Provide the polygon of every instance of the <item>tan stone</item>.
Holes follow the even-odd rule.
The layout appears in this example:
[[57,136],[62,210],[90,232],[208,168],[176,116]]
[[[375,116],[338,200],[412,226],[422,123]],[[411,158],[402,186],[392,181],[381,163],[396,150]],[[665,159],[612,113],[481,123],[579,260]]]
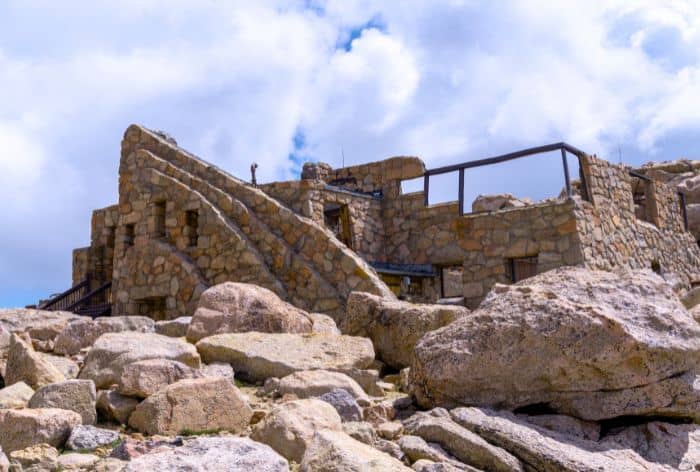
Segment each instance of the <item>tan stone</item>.
[[348,392],[353,398],[368,401],[367,395],[360,385],[348,376],[342,373],[323,370],[308,370],[295,372],[280,379],[278,390],[280,395],[292,394],[300,398],[318,397],[319,396],[336,389],[342,389]]
[[97,418],[96,409],[96,392],[94,383],[90,380],[67,380],[67,381],[51,384],[41,388],[33,395],[28,404],[29,408],[56,408],[73,411],[81,415],[82,423],[90,425],[95,423]]
[[112,390],[99,390],[97,397],[96,407],[101,416],[109,420],[113,420],[120,424],[127,424],[130,416],[139,403],[138,399],[127,397]]
[[6,369],[5,384],[10,385],[22,381],[34,389],[56,382],[65,381],[65,376],[60,372],[39,353],[35,352],[33,348],[16,335],[12,335]]
[[341,418],[333,407],[324,401],[313,399],[305,399],[282,403],[275,406],[271,412],[258,424],[254,428],[251,438],[255,440],[269,445],[285,458],[299,463],[315,433],[320,430],[327,430],[342,431]]
[[19,466],[21,470],[32,471],[38,471],[57,470],[59,454],[58,450],[48,444],[38,444],[23,449],[14,451],[10,453],[10,460],[13,465]]
[[253,413],[240,391],[229,380],[221,378],[203,378],[201,379],[184,379],[166,387],[139,404],[129,419],[129,426],[148,434],[178,434],[184,432],[197,432],[217,430],[225,430],[235,433],[241,433],[248,425]]
[[123,368],[119,379],[118,390],[122,395],[145,398],[157,392],[163,388],[177,381],[188,378],[194,378],[200,375],[198,371],[187,365],[180,362],[168,359],[146,359],[148,360],[138,361],[127,365]]
[[72,428],[82,423],[80,415],[74,412],[55,408],[46,409],[22,409],[0,410],[0,447],[8,453],[28,447],[44,443],[48,444],[54,447],[62,447],[69,435]]
[[15,383],[0,390],[0,409],[22,408],[26,407],[30,399],[34,393],[34,390],[25,383],[21,381]]

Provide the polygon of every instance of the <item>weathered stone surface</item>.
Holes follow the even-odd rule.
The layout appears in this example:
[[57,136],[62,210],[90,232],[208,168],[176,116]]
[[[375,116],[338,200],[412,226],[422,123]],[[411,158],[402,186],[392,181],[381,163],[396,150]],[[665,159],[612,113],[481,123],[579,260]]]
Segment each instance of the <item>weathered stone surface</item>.
[[65,470],[96,470],[92,467],[100,460],[100,457],[94,454],[80,453],[66,453],[59,456],[57,460],[58,470],[64,471]]
[[352,395],[345,390],[341,389],[334,389],[319,396],[318,399],[331,405],[337,412],[343,421],[352,422],[361,421],[363,417],[362,410]]
[[163,388],[182,379],[200,377],[199,371],[181,362],[168,359],[146,359],[148,360],[138,361],[127,365],[123,368],[119,379],[118,390],[122,395],[145,398],[157,392]]
[[[570,267],[544,273],[511,286],[496,286],[477,311],[427,335],[417,343],[415,361],[410,370],[411,389],[421,405],[495,405],[511,408],[538,403],[552,403],[571,392],[588,392],[629,389],[656,383],[694,369],[700,356],[700,326],[692,318],[663,279],[649,271],[610,273]],[[597,415],[595,404],[590,404],[587,419]]]
[[74,379],[48,385],[37,390],[30,400],[28,406],[31,408],[56,408],[73,411],[77,413],[81,416],[83,424],[94,424],[97,418],[96,409],[96,391],[94,383],[90,380],[80,380]]
[[0,448],[0,472],[8,472],[9,470],[9,465],[10,467],[9,461],[7,457],[4,453],[1,447]]
[[127,437],[111,452],[110,457],[124,461],[129,461],[146,454],[153,454],[166,451],[183,446],[184,442],[183,437],[177,436],[171,439],[165,438],[139,440]]
[[43,342],[52,342],[68,322],[72,320],[81,319],[81,317],[72,313],[60,311],[49,311],[33,309],[0,309],[0,326],[2,326],[8,331],[12,333],[17,333],[26,332],[32,340]]
[[78,353],[82,349],[91,346],[102,335],[106,333],[127,331],[150,332],[154,331],[154,321],[149,318],[141,316],[115,316],[113,317],[102,317],[94,320],[87,318],[81,318],[67,323],[61,332],[56,338],[54,346],[54,352],[64,355],[73,355]]
[[26,407],[29,401],[34,394],[34,390],[25,383],[23,382],[18,382],[0,390],[0,409],[21,408]]
[[81,424],[81,416],[74,412],[60,409],[48,408],[50,409],[22,409],[0,410],[0,447],[8,453],[38,444],[45,443],[55,447],[62,447],[73,427]]
[[129,425],[142,432],[150,434],[176,434],[187,431],[192,432],[218,430],[225,430],[235,433],[243,431],[248,425],[252,416],[252,411],[239,390],[228,380],[221,378],[203,378],[201,379],[184,379],[166,387],[157,393],[149,397],[136,407],[129,420]]
[[115,421],[120,424],[127,424],[130,417],[136,407],[140,403],[137,399],[124,396],[113,390],[99,390],[96,405],[97,410],[101,416],[109,420]]
[[344,432],[353,438],[368,445],[372,445],[378,437],[372,424],[364,421],[358,421],[356,422],[344,422],[342,426]]
[[600,424],[590,421],[583,421],[573,417],[563,415],[545,414],[544,415],[528,416],[521,416],[528,423],[560,433],[566,436],[593,441],[598,441],[600,437],[600,433],[601,429]]
[[226,282],[207,289],[202,295],[187,333],[188,340],[194,342],[211,335],[217,334],[253,331],[271,333],[307,333],[312,331],[313,322],[306,312],[282,300],[272,291],[260,286],[233,282]]
[[11,385],[17,382],[23,381],[32,388],[36,389],[48,384],[65,380],[64,375],[60,372],[39,353],[35,351],[17,335],[12,335],[4,380],[6,385]]
[[601,446],[613,449],[630,449],[636,452],[653,465],[660,467],[664,466],[671,470],[689,471],[698,469],[700,465],[700,426],[693,424],[672,424],[654,421],[649,423],[625,428],[608,435],[601,442]]
[[341,332],[350,335],[368,337],[372,340],[377,356],[388,365],[397,368],[408,367],[416,343],[425,333],[435,330],[448,324],[460,317],[468,314],[469,310],[464,307],[444,305],[422,305],[382,298],[372,294],[353,292],[348,299],[346,314],[340,325]]
[[322,401],[315,399],[305,399],[282,403],[275,406],[271,412],[259,423],[254,428],[251,438],[257,441],[267,444],[280,454],[288,459],[299,463],[316,432],[320,430],[327,430],[342,431],[341,418],[332,406]]
[[336,389],[341,389],[347,391],[353,398],[358,399],[367,400],[367,395],[357,382],[348,376],[342,373],[323,370],[308,370],[295,372],[280,379],[278,390],[280,395],[293,394],[300,398],[316,397]]
[[10,461],[13,466],[18,466],[21,471],[49,471],[58,469],[58,463],[59,453],[57,449],[48,444],[38,444],[23,449],[14,451],[10,453]]
[[182,337],[186,336],[192,317],[186,316],[185,317],[181,317],[171,320],[160,321],[155,324],[155,333],[172,337]]
[[72,379],[77,378],[80,371],[80,367],[77,363],[70,359],[66,357],[58,356],[53,355],[44,353],[38,353],[47,361],[60,372],[61,372],[66,379]]
[[313,439],[308,446],[300,467],[300,472],[336,471],[353,472],[382,472],[386,471],[399,472],[404,471],[409,472],[413,471],[398,460],[370,446],[356,440],[342,432],[323,430],[316,433]]
[[439,445],[435,443],[428,443],[421,436],[407,435],[403,435],[398,440],[398,444],[411,462],[415,462],[424,459],[434,462],[449,462],[453,461],[449,454]]
[[544,472],[555,472],[564,471],[577,472],[610,471],[626,471],[630,472],[664,470],[659,468],[655,468],[634,451],[627,449],[610,448],[592,441],[575,438],[529,424],[510,413],[477,408],[459,408],[452,410],[451,415],[456,422],[479,435],[491,443],[499,446],[513,454],[532,469]]
[[66,443],[66,448],[76,451],[92,451],[99,447],[114,444],[120,437],[118,431],[111,430],[88,425],[80,425],[73,428]]
[[205,362],[223,361],[232,365],[237,375],[242,374],[253,380],[264,380],[270,377],[282,378],[297,371],[319,369],[341,370],[357,368],[362,369],[367,368],[375,358],[371,342],[366,338],[317,334],[291,334],[250,332],[215,335],[201,340],[197,344],[197,349]]
[[226,363],[218,362],[212,362],[214,363],[202,365],[199,371],[199,376],[204,377],[220,377],[225,378],[232,381],[234,380],[234,371],[230,364]]
[[378,438],[372,446],[376,449],[387,454],[392,457],[404,463],[405,463],[406,457],[402,450],[396,443],[382,438]]
[[334,319],[327,315],[319,313],[308,313],[308,317],[312,320],[312,332],[316,333],[333,334],[340,335],[341,333]]
[[405,421],[404,425],[407,433],[420,437],[429,442],[437,443],[462,462],[481,469],[495,471],[524,471],[523,466],[518,459],[504,450],[491,444],[472,432],[456,423],[448,416],[437,416],[427,413],[417,413]]
[[246,438],[226,437],[200,437],[187,442],[181,447],[169,449],[164,451],[141,455],[127,464],[124,472],[161,471],[167,472],[184,471],[207,471],[224,470],[234,472],[287,472],[289,468],[288,462],[268,446],[258,443]]
[[519,199],[510,194],[498,194],[496,195],[479,195],[472,203],[472,212],[496,211],[501,209],[523,207],[533,202],[528,199]]
[[96,341],[88,353],[85,363],[79,377],[85,379],[92,379],[98,388],[104,388],[117,383],[125,366],[134,362],[149,359],[169,359],[179,361],[191,367],[200,368],[200,359],[194,346],[182,340],[152,333],[121,332],[104,334]]
[[401,436],[404,430],[402,423],[395,421],[391,421],[382,423],[377,426],[376,430],[379,436],[385,439],[390,440],[394,440]]

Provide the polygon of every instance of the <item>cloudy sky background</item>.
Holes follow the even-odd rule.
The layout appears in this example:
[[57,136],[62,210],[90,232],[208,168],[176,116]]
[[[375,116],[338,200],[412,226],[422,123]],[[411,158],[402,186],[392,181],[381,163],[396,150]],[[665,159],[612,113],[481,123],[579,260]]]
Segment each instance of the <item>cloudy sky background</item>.
[[[296,178],[303,160],[321,160],[339,167],[343,150],[346,165],[398,155],[420,155],[430,167],[476,159],[531,146],[564,140],[590,153],[630,164],[696,156],[700,138],[700,5],[697,1],[533,0],[492,1],[448,0],[416,1],[296,1],[126,0],[115,2],[32,0],[1,0],[0,5],[0,200],[4,209],[0,225],[0,306],[21,306],[70,286],[71,248],[88,245],[90,210],[116,203],[119,141],[130,122],[168,131],[185,148],[247,180],[251,162],[258,162],[261,182]],[[467,194],[503,191],[538,198],[556,194],[562,183],[560,161],[546,157],[467,175]],[[435,202],[454,189],[454,175],[436,185]]]

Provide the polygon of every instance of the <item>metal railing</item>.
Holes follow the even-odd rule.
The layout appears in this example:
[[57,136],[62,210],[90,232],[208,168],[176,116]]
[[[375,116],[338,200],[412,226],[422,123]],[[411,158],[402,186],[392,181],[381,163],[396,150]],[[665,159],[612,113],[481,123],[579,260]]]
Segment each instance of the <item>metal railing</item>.
[[76,303],[88,293],[89,287],[89,280],[86,279],[62,293],[40,304],[37,308],[44,310],[53,311],[64,310],[69,311],[69,307]]
[[[464,178],[466,169],[496,164],[533,155],[557,151],[561,152],[565,183],[567,197],[572,198],[572,190],[566,152],[570,153],[576,156],[579,160],[579,168],[581,168],[580,158],[586,155],[584,152],[564,142],[560,142],[552,144],[536,147],[479,160],[471,161],[463,163],[426,170],[424,174],[424,202],[425,206],[429,206],[429,185],[430,177],[453,172],[459,172],[459,214],[464,216]],[[587,197],[587,186],[584,173],[580,173],[582,189],[582,195]]]

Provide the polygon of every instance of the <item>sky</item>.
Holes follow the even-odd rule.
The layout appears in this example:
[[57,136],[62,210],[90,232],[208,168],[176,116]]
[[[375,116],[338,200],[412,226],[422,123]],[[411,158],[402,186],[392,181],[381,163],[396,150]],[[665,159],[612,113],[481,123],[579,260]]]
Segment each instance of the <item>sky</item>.
[[[88,245],[91,210],[116,203],[120,137],[131,122],[168,132],[186,149],[246,180],[251,162],[259,163],[258,180],[264,182],[297,178],[303,161],[323,161],[337,167],[401,155],[420,156],[429,168],[481,158],[561,140],[612,161],[636,165],[647,161],[697,157],[700,140],[700,2],[693,0],[569,0],[555,3],[550,0],[307,1],[123,0],[119,2],[32,0],[0,0],[0,200],[4,207],[0,225],[0,306],[23,306],[71,286],[71,249]],[[557,195],[563,183],[560,156],[541,156],[465,175],[467,194],[507,192],[535,198]],[[456,174],[432,183],[431,201],[454,199]]]

